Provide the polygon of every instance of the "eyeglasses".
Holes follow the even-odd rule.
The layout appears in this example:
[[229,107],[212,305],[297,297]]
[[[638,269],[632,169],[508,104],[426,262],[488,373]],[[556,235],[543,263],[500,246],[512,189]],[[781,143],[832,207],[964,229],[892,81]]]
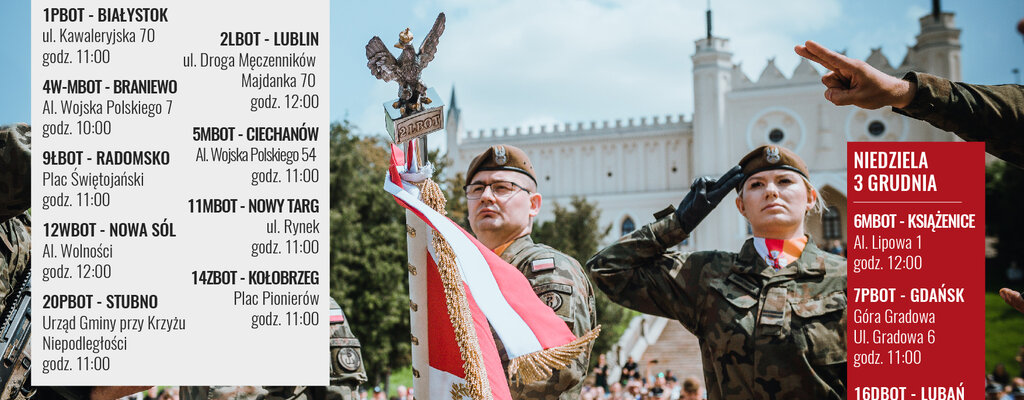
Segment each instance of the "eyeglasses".
[[476,200],[481,198],[485,192],[486,188],[489,186],[494,197],[504,200],[512,196],[521,190],[527,193],[531,193],[527,189],[513,182],[505,181],[496,181],[488,184],[475,183],[464,186],[467,199],[472,200]]

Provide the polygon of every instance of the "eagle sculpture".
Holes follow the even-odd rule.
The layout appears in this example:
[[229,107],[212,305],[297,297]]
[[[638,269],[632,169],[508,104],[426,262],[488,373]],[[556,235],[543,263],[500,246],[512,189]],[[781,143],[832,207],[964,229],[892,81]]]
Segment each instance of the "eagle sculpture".
[[397,60],[378,36],[374,36],[366,46],[366,54],[369,61],[367,65],[374,76],[387,82],[395,79],[400,85],[397,101],[391,105],[396,109],[400,109],[403,116],[412,114],[421,110],[420,104],[430,104],[432,100],[425,96],[427,88],[420,80],[422,71],[434,57],[439,39],[444,30],[445,14],[440,12],[431,30],[422,43],[417,53],[411,44],[413,37],[408,27],[399,34],[399,42],[393,46],[403,49]]

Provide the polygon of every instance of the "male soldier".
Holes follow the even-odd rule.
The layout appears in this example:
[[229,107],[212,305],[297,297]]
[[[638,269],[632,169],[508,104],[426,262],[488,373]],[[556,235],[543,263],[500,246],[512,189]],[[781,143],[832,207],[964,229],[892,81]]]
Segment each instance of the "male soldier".
[[331,327],[330,348],[331,364],[330,387],[280,386],[266,386],[262,387],[244,386],[181,386],[181,400],[247,400],[251,399],[278,400],[354,400],[359,398],[358,386],[367,380],[360,352],[360,345],[348,325],[341,307],[333,298],[329,298],[331,302]]
[[[540,211],[542,196],[538,191],[533,167],[525,152],[513,146],[497,145],[491,147],[472,160],[467,171],[465,191],[467,196],[468,218],[473,232],[479,241],[523,273],[540,299],[559,315],[577,337],[584,335],[596,325],[595,301],[590,283],[578,262],[565,254],[545,245],[534,243],[530,236],[534,219]],[[568,367],[555,371],[550,379],[529,384],[523,384],[513,379],[508,382],[514,399],[579,399],[591,353],[588,349]],[[496,340],[506,371],[509,361],[500,340]]]
[[[25,124],[0,126],[0,311],[5,317],[9,307],[14,305],[20,300],[12,297],[13,291],[26,283],[31,266],[31,218],[27,211],[31,205],[31,127]],[[64,398],[72,400],[97,399],[114,399],[143,390],[148,387],[93,387],[87,386],[65,387],[32,387],[29,377],[30,353],[30,342],[24,342],[20,355],[15,356],[13,367],[0,376],[0,382],[4,383],[2,398],[21,399],[33,397],[46,399],[55,398]],[[12,327],[19,322],[11,320]]]

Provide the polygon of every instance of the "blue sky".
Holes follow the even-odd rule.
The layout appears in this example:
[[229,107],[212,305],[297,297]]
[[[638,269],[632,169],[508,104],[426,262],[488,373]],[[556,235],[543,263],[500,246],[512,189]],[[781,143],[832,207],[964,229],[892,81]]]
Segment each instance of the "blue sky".
[[[436,88],[446,102],[454,84],[467,129],[483,129],[673,114],[693,114],[691,61],[695,40],[703,36],[706,1],[632,0],[577,1],[437,0],[423,1],[332,2],[330,118],[351,120],[364,135],[383,134],[381,103],[394,97],[398,84],[375,80],[366,67],[364,46],[371,36],[378,35],[390,46],[404,27],[411,27],[418,46],[439,11],[446,11],[447,25],[435,59],[423,75],[426,84]],[[881,47],[892,63],[898,65],[919,30],[918,18],[930,12],[931,0],[893,1],[798,0],[782,2],[745,0],[712,0],[715,35],[729,38],[735,59],[751,79],[756,80],[769,58],[788,76],[799,62],[792,46],[811,38],[833,49],[846,49],[850,56],[865,59],[872,48]],[[942,9],[956,13],[956,25],[962,29],[963,79],[968,82],[987,84],[1014,83],[1013,67],[1024,70],[1024,38],[1016,30],[1017,21],[1024,17],[1024,3],[1018,0],[944,1]],[[29,120],[29,0],[0,2],[3,62],[0,66],[0,123]]]

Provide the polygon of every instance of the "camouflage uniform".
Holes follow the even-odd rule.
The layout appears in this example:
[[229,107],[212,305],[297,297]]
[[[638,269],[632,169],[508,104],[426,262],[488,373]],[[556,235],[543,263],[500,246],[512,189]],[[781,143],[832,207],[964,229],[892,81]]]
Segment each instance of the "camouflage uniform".
[[361,356],[359,341],[354,336],[337,302],[331,297],[332,313],[337,312],[342,314],[341,322],[331,322],[330,327],[331,371],[329,387],[283,386],[181,386],[180,391],[180,399],[185,400],[258,400],[349,400],[358,399],[358,386],[367,380]]
[[[29,253],[31,246],[30,228],[31,229],[30,217],[27,211],[31,205],[31,181],[30,168],[31,150],[30,129],[28,125],[20,124],[0,127],[0,222],[0,272],[0,300],[6,300],[7,296],[16,285],[15,278],[30,265]],[[0,302],[0,312],[5,305]]]
[[627,236],[595,255],[587,264],[596,283],[614,302],[638,311],[677,320],[699,338],[709,399],[846,399],[846,261],[840,257],[821,251],[809,240],[798,260],[779,270],[769,267],[748,239],[739,254],[717,251],[682,253],[667,251],[688,236],[676,221],[675,213],[668,209],[656,215],[659,219]]
[[[30,172],[31,148],[31,131],[29,126],[24,124],[0,126],[0,222],[0,281],[0,312],[6,311],[9,296],[20,284],[25,272],[31,267],[30,251],[31,247],[31,219],[27,211],[31,205],[31,176]],[[5,397],[12,395],[24,396],[32,391],[25,383],[28,375],[27,364],[15,362],[11,377],[3,391]],[[30,353],[27,344],[21,355],[29,363]]]
[[904,109],[892,108],[895,112],[928,122],[938,128],[955,133],[963,139],[969,141],[985,141],[987,152],[1015,165],[1024,167],[1024,86],[1016,85],[974,85],[950,81],[946,79],[919,72],[909,72],[904,76],[904,80],[916,83],[917,87],[913,101]]
[[[0,126],[0,222],[0,284],[0,312],[6,311],[9,295],[21,284],[20,280],[25,277],[24,273],[31,268],[31,218],[28,211],[31,206],[31,127],[25,123],[5,126]],[[92,388],[88,386],[62,387],[32,387],[24,382],[28,375],[27,365],[17,361],[10,379],[3,391],[4,397],[15,393],[15,398],[24,398],[32,395],[36,398],[88,399]],[[26,346],[21,356],[31,361],[30,349]]]
[[[595,299],[591,285],[582,268],[576,260],[563,253],[543,244],[535,244],[528,234],[517,239],[502,252],[501,258],[518,268],[525,276],[540,299],[546,304],[551,307],[577,337],[584,335],[596,325]],[[525,385],[515,380],[508,381],[513,399],[579,399],[589,363],[590,353],[589,348],[567,368],[556,370],[550,379]],[[509,360],[500,340],[495,336],[496,342],[504,368],[507,372]],[[552,264],[547,264],[546,260],[551,260]],[[539,267],[534,268],[535,261]]]

